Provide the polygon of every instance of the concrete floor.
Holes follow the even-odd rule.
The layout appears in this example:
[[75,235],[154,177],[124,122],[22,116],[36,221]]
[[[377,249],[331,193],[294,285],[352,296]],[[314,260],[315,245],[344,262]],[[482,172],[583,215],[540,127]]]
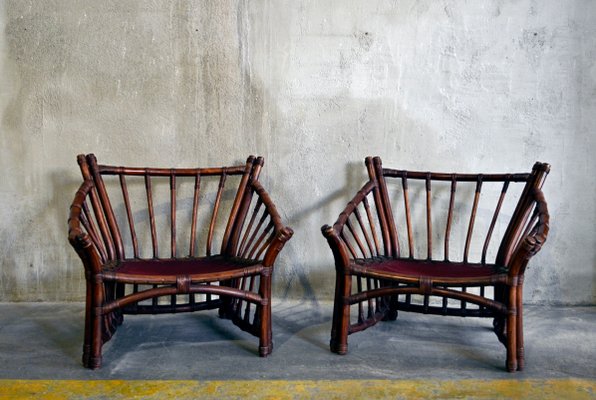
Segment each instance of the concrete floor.
[[530,306],[525,309],[526,347],[526,371],[514,374],[505,373],[505,349],[497,340],[491,329],[491,320],[483,319],[430,316],[401,312],[396,322],[383,322],[367,330],[349,336],[349,354],[341,357],[328,351],[331,313],[331,305],[301,302],[273,301],[274,353],[266,359],[257,357],[257,339],[239,330],[230,321],[218,319],[215,311],[186,314],[151,316],[128,316],[111,341],[104,346],[104,364],[102,369],[94,371],[83,369],[80,362],[82,341],[83,304],[12,303],[0,305],[0,379],[101,380],[262,380],[413,379],[436,380],[489,379],[548,379],[571,378],[586,379],[593,382],[596,378],[596,307],[556,308]]
[[444,317],[401,312],[396,322],[385,322],[349,337],[349,353],[343,357],[330,353],[328,347],[331,318],[331,304],[320,304],[273,301],[274,352],[265,359],[257,356],[257,339],[239,330],[230,321],[218,319],[216,311],[187,314],[148,316],[127,316],[113,339],[104,346],[104,364],[101,370],[91,371],[82,368],[80,361],[82,342],[83,304],[12,303],[0,305],[0,379],[271,379],[466,379],[573,378],[596,379],[596,307],[564,308],[527,307],[525,311],[526,351],[526,370],[516,374],[505,373],[505,349],[497,340],[491,329],[491,319]]

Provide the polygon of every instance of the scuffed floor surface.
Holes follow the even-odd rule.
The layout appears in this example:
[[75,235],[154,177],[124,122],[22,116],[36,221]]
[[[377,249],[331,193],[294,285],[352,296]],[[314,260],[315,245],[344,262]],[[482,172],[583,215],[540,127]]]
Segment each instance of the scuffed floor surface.
[[272,355],[264,359],[257,356],[257,339],[240,331],[228,321],[219,319],[215,311],[187,314],[152,316],[127,316],[112,340],[104,346],[104,364],[101,370],[89,371],[81,367],[83,304],[14,303],[0,304],[0,398],[39,398],[50,399],[189,398],[212,399],[230,398],[307,399],[461,398],[484,399],[500,398],[553,399],[567,398],[596,399],[596,307],[561,308],[527,307],[525,312],[526,370],[513,374],[505,372],[505,350],[492,331],[490,320],[432,316],[401,312],[396,321],[380,323],[366,331],[349,336],[349,354],[341,356],[330,353],[328,347],[331,317],[331,303],[274,301],[273,313],[275,350]]

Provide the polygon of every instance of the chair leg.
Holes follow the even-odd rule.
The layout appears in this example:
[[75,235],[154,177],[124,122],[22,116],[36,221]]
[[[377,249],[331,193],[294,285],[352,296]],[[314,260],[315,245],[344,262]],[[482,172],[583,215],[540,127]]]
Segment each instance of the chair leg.
[[93,298],[91,310],[91,340],[90,353],[86,367],[92,369],[100,368],[102,363],[102,348],[103,344],[104,318],[101,308],[104,302],[103,282],[99,280],[94,283]]
[[84,367],[89,367],[89,362],[91,350],[92,326],[92,311],[93,287],[91,283],[87,280],[86,289],[85,318],[84,327],[84,338],[83,351],[82,362]]
[[348,350],[348,332],[350,317],[350,305],[343,301],[349,297],[351,290],[351,275],[341,273],[337,273],[336,278],[336,285],[333,318],[330,345],[330,351],[342,355],[346,354]]
[[[498,315],[493,320],[493,329],[498,339],[503,345],[507,346],[506,331],[506,316]],[[500,285],[494,286],[494,300],[502,304],[506,304],[507,300],[505,297],[505,287]]]
[[516,307],[517,303],[517,286],[511,286],[509,292],[509,309],[507,317],[507,362],[506,367],[508,372],[515,372],[517,369],[517,341],[516,343],[517,335],[517,311]]
[[388,308],[383,319],[383,321],[394,321],[397,319],[398,315],[397,302],[398,297],[397,295],[393,295],[388,297],[384,300],[387,302]]
[[[229,310],[231,302],[231,300],[229,297],[221,296],[220,295],[220,299],[221,303],[218,309],[218,314],[220,318],[225,319],[229,319]],[[219,282],[220,286],[224,286],[235,287],[234,282],[233,280],[227,280]]]
[[273,348],[271,322],[271,270],[266,270],[261,274],[260,281],[260,294],[264,301],[264,304],[259,305],[260,320],[259,351],[259,355],[262,357],[267,357],[272,351]]
[[523,311],[522,298],[523,286],[520,284],[517,288],[517,321],[516,330],[517,338],[516,336],[517,348],[517,370],[519,371],[523,370],[525,363],[525,358],[523,331]]

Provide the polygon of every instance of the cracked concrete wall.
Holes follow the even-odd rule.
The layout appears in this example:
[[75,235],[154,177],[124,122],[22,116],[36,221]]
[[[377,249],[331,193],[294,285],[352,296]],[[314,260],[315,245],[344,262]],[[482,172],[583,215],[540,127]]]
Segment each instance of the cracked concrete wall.
[[324,223],[331,223],[365,179],[364,156],[380,155],[388,167],[446,171],[518,172],[528,170],[536,159],[554,166],[544,188],[553,217],[549,243],[533,261],[526,277],[526,302],[534,303],[594,304],[596,272],[595,140],[596,112],[596,3],[586,1],[539,2],[530,0],[469,2],[441,1],[214,1],[39,1],[8,0],[0,3],[0,221],[0,301],[82,300],[84,291],[83,268],[65,239],[68,206],[80,180],[75,155],[93,151],[103,163],[168,166],[220,165],[241,161],[250,153],[266,156],[263,179],[288,224],[297,232],[280,257],[274,283],[277,295],[322,300],[331,299],[334,282],[333,258],[318,229]]

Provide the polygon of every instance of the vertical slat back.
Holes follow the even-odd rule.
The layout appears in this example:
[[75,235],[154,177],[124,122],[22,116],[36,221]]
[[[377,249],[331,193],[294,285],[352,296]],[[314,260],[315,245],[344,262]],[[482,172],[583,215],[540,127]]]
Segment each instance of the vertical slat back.
[[[85,178],[93,180],[97,188],[90,191],[89,204],[97,224],[94,233],[102,240],[106,259],[146,258],[165,259],[178,257],[183,254],[195,257],[215,255],[227,250],[230,241],[238,235],[235,229],[251,190],[247,189],[255,173],[256,157],[250,156],[245,164],[228,167],[198,168],[169,168],[123,167],[97,164],[94,155],[80,156],[81,170]],[[120,231],[120,227],[127,228]]]
[[[518,243],[528,225],[531,215],[530,204],[526,198],[532,187],[541,187],[548,170],[546,164],[537,163],[532,173],[506,174],[482,174],[442,173],[399,170],[382,168],[380,158],[377,162],[379,167],[368,174],[378,182],[379,194],[374,200],[382,202],[385,219],[380,226],[386,226],[389,232],[382,238],[390,237],[391,249],[399,249],[401,232],[407,236],[408,255],[394,251],[393,257],[455,262],[488,263],[506,263],[511,254],[505,254],[512,244]],[[360,254],[363,246],[368,246],[365,235],[362,241],[352,240],[350,252]],[[356,224],[348,228],[344,235],[350,235]],[[509,189],[514,183],[516,187],[512,194]],[[417,240],[424,234],[427,241]],[[520,220],[524,229],[512,227],[519,226]]]

